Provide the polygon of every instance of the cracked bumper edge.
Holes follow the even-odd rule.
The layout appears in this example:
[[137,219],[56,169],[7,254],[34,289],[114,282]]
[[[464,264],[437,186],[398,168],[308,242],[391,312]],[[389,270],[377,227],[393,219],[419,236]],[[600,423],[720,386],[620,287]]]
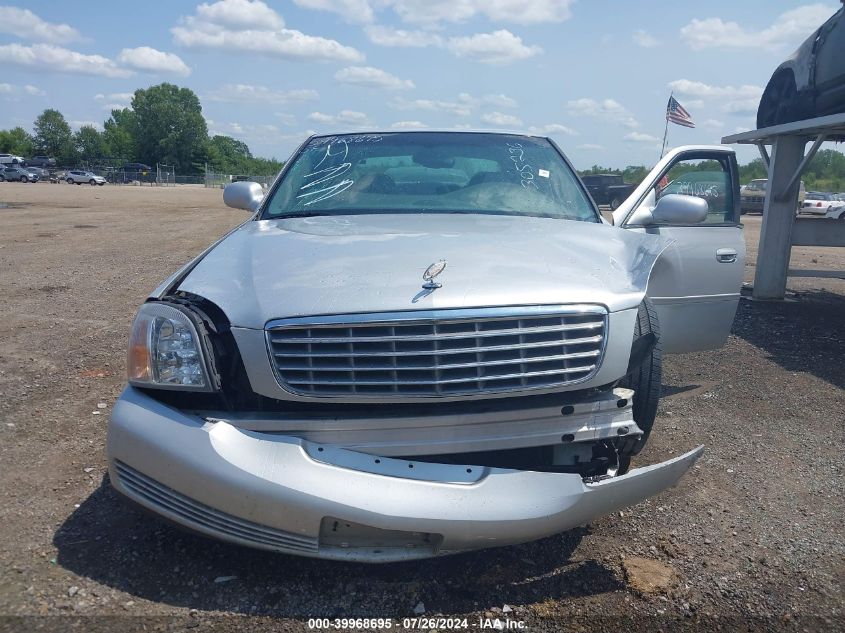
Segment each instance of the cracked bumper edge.
[[580,526],[599,516],[630,506],[675,484],[703,452],[703,446],[675,458],[595,483],[584,483],[579,475],[511,470],[465,465],[436,464],[375,456],[299,439],[238,429],[226,423],[208,423],[167,406],[129,386],[114,408],[107,437],[110,477],[115,489],[156,513],[206,535],[252,547],[316,557],[377,562],[413,559],[529,541]]

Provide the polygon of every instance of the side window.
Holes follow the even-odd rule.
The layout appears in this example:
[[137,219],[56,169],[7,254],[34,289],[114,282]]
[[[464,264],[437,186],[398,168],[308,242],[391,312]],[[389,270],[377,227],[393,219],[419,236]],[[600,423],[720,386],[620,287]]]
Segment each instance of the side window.
[[704,224],[717,224],[734,221],[734,204],[730,173],[730,166],[727,160],[709,160],[685,159],[674,164],[658,183],[655,189],[655,200],[659,200],[662,196],[669,194],[689,195],[703,198],[708,204],[709,210]]

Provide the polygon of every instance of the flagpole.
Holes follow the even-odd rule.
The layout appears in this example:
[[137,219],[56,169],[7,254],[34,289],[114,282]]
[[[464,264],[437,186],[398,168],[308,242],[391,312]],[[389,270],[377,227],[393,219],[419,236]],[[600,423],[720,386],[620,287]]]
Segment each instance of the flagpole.
[[[661,152],[660,159],[662,159],[665,152],[666,143],[667,139],[668,131],[668,126],[669,120],[665,113],[664,115],[666,119],[664,134]],[[670,94],[670,103],[673,96],[673,90]],[[667,107],[668,109],[668,104]]]

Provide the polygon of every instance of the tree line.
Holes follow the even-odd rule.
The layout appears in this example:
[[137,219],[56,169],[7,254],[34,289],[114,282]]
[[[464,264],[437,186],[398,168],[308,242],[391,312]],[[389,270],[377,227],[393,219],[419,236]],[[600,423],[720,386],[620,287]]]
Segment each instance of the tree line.
[[242,141],[223,135],[209,136],[199,99],[192,90],[167,83],[162,84],[134,91],[130,107],[112,110],[109,118],[104,122],[102,132],[92,125],[83,125],[74,133],[64,116],[56,109],[45,109],[34,121],[32,133],[20,127],[0,131],[0,152],[23,156],[46,155],[55,158],[59,166],[72,167],[106,164],[118,167],[127,162],[140,162],[154,167],[157,163],[174,165],[178,174],[202,174],[206,165],[212,170],[233,174],[272,175],[281,170],[282,162],[253,156],[248,146]]
[[[803,173],[802,178],[808,191],[845,192],[845,153],[830,149],[825,149],[817,152]],[[629,166],[621,170],[595,165],[586,170],[579,171],[579,175],[606,174],[622,175],[625,182],[639,184],[651,170],[645,166]],[[762,158],[757,158],[744,165],[739,166],[740,183],[745,184],[754,179],[767,179],[767,170]],[[713,166],[699,165],[701,169],[718,168],[718,164]]]

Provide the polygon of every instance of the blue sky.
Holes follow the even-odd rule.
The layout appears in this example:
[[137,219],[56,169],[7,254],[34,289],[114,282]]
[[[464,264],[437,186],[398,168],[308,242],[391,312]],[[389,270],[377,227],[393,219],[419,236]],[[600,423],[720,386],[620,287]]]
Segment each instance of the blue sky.
[[[126,106],[133,90],[166,81],[189,87],[200,96],[210,132],[227,134],[245,141],[257,156],[285,158],[308,133],[346,129],[411,129],[415,127],[517,129],[552,135],[579,169],[596,163],[615,167],[655,163],[660,151],[666,102],[671,89],[692,115],[697,129],[669,126],[669,144],[717,143],[723,135],[753,128],[757,101],[773,69],[841,4],[834,0],[807,3],[766,0],[686,2],[603,0],[226,0],[202,2],[175,0],[120,7],[113,2],[81,1],[68,10],[53,1],[30,0],[24,4],[0,5],[0,128],[31,127],[33,119],[46,107],[58,108],[76,128],[87,121],[101,126],[111,107]],[[756,157],[756,150],[739,148],[741,162]]]

